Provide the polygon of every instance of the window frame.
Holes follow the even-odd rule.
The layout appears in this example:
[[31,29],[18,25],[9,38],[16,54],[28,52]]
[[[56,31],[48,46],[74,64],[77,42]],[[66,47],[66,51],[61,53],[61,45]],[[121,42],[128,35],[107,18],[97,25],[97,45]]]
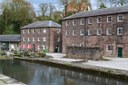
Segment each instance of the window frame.
[[[108,16],[107,17],[107,22],[109,22],[107,23],[112,22],[112,16]],[[109,21],[109,18],[111,17],[111,21]]]
[[[102,29],[100,28],[101,29],[97,29],[97,35],[102,35]],[[99,33],[99,31],[100,31],[100,32]]]
[[80,20],[80,25],[84,25],[84,20],[86,19],[83,18],[81,19]]
[[93,35],[91,33],[91,29],[88,29],[87,31],[87,35]]
[[45,36],[44,38],[43,36],[43,42],[46,42],[47,41]]
[[92,24],[93,23],[93,19],[94,18],[90,17],[88,19],[88,24]]
[[[113,45],[111,44],[107,44],[106,47],[106,51],[112,51],[113,50]],[[109,48],[109,46],[112,46],[112,47]]]
[[73,26],[76,26],[76,20],[73,20],[72,22]]
[[[123,31],[123,27],[118,27],[117,30],[117,35],[123,35],[124,29]],[[118,33],[121,31],[118,30],[122,30],[122,33]]]
[[[118,14],[117,17],[117,22],[123,22],[124,19],[124,15],[122,14]],[[122,20],[118,20],[120,19],[120,16],[122,16]]]
[[70,36],[70,31],[68,29],[65,34],[66,36]]
[[[108,35],[113,35],[112,34],[112,28],[107,28],[106,34]],[[111,34],[109,32],[109,30],[111,30]]]
[[85,31],[86,30],[82,29],[80,31],[80,36],[84,36],[85,35]]
[[77,35],[77,31],[75,30],[73,30],[72,35],[75,36]]
[[[97,17],[97,23],[102,23],[102,17]],[[101,18],[101,21],[99,21],[99,18]]]

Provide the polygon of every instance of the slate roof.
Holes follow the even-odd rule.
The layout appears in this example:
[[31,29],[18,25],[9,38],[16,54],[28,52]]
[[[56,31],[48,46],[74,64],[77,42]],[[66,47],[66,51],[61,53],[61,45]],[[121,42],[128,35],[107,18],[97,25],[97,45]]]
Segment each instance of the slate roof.
[[83,11],[72,15],[68,17],[63,18],[62,20],[71,19],[77,18],[88,17],[94,16],[105,15],[110,14],[114,14],[118,13],[116,14],[120,13],[124,13],[128,12],[128,6],[124,6],[120,7],[114,7],[102,9],[90,11]]
[[21,35],[0,35],[0,42],[20,42],[21,40]]
[[44,27],[53,28],[51,27],[57,28],[61,28],[61,25],[55,22],[51,21],[39,21],[32,23],[25,26],[20,29],[29,28],[46,28]]

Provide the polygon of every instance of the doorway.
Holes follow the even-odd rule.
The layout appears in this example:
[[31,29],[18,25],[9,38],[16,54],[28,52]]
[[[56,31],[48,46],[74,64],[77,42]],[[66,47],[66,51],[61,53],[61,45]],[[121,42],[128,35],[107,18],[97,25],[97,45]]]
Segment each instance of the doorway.
[[123,56],[123,51],[122,53],[123,49],[122,47],[118,47],[118,57],[122,58]]

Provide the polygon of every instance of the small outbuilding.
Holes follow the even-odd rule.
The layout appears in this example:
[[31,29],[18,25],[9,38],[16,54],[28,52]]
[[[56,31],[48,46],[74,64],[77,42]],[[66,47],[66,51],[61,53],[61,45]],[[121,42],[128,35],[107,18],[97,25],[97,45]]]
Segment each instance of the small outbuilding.
[[0,49],[8,51],[15,50],[19,50],[20,48],[21,35],[15,34],[13,35],[0,35]]

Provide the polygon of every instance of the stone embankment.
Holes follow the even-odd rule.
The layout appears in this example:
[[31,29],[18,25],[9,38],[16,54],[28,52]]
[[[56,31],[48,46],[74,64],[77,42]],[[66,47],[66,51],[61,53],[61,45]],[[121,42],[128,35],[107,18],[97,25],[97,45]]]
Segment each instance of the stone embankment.
[[14,58],[17,60],[21,60],[25,61],[38,63],[46,65],[55,66],[55,67],[64,68],[70,70],[82,72],[85,73],[83,72],[87,73],[94,74],[98,76],[99,75],[107,76],[111,77],[116,78],[127,80],[128,80],[128,71],[126,70],[112,68],[106,67],[95,66],[91,65],[85,64],[85,61],[81,60],[79,62],[77,61],[67,62],[69,61],[62,61],[63,59],[62,60],[58,60],[53,58]]

